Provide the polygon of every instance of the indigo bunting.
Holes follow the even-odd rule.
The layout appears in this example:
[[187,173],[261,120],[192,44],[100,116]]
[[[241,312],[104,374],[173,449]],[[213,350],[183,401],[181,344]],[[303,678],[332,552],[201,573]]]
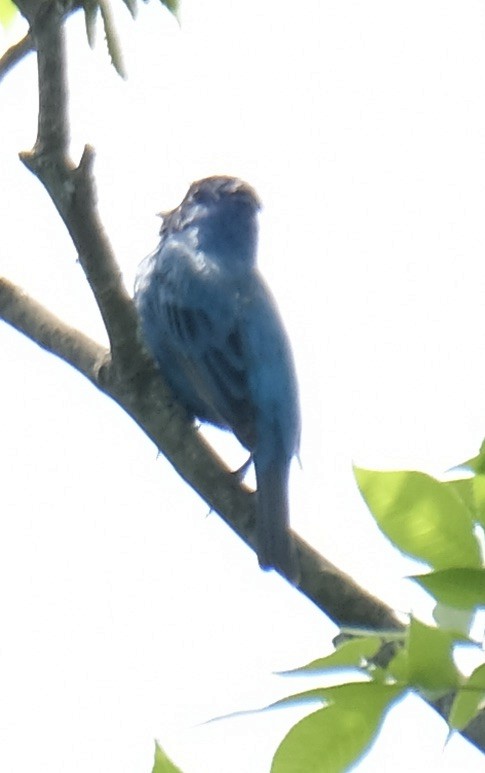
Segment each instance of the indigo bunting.
[[279,567],[294,581],[298,575],[294,546],[289,531],[288,481],[291,458],[298,453],[300,430],[299,399],[293,359],[289,343],[274,301],[256,267],[259,200],[254,190],[246,183],[234,177],[216,176],[193,182],[180,206],[163,216],[159,247],[140,264],[135,286],[135,300],[143,339],[175,396],[192,418],[231,430],[251,455],[257,480],[256,540],[259,563],[263,569]]

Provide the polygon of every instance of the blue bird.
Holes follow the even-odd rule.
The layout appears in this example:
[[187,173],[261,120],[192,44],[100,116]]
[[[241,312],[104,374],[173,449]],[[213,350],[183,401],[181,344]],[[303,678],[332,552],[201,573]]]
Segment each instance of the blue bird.
[[181,205],[163,216],[159,247],[140,264],[135,286],[135,301],[144,341],[173,393],[192,418],[231,430],[250,454],[255,467],[257,485],[256,540],[259,563],[263,569],[278,567],[296,582],[298,575],[295,552],[289,529],[288,482],[290,462],[299,449],[300,419],[297,383],[290,345],[274,301],[256,266],[259,200],[254,190],[244,182],[234,177],[214,176],[192,183]]

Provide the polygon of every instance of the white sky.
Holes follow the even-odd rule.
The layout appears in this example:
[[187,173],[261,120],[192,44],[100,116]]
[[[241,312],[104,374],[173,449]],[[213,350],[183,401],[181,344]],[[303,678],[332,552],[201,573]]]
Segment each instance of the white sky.
[[[181,28],[156,2],[142,8],[134,25],[123,7],[116,15],[130,81],[121,82],[107,62],[101,35],[95,53],[88,51],[80,15],[69,22],[73,155],[77,161],[85,141],[95,145],[100,211],[130,288],[137,263],[157,244],[157,211],[176,206],[192,180],[214,173],[237,174],[252,183],[262,198],[260,264],[278,300],[293,343],[300,380],[303,418],[302,471],[295,465],[291,490],[293,526],[313,545],[386,603],[429,619],[430,602],[403,577],[416,569],[385,542],[359,498],[351,474],[351,460],[367,466],[421,468],[437,474],[475,453],[485,433],[484,385],[485,17],[482,2],[309,1],[303,4],[262,1],[183,0]],[[200,724],[216,715],[261,706],[303,685],[271,674],[330,652],[334,626],[276,575],[260,573],[255,558],[181,481],[130,419],[73,371],[0,324],[3,373],[1,384],[0,667],[0,769],[15,773],[34,768],[38,773],[150,773],[155,736],[186,773],[267,773],[273,751],[300,711]],[[36,124],[35,61],[30,56],[1,84],[0,270],[71,323],[103,342],[102,325],[70,243],[41,185],[18,163],[17,153],[34,145]],[[447,727],[419,700],[409,699],[393,711],[376,746],[357,771],[483,771],[483,757],[457,737],[444,748]],[[210,434],[236,467],[243,455],[226,438]],[[4,47],[23,33],[19,24],[4,37]]]

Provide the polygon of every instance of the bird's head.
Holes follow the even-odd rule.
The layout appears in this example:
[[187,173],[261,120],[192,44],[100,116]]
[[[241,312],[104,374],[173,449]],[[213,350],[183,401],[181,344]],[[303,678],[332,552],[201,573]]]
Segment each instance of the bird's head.
[[192,204],[210,207],[211,206],[223,204],[229,201],[233,202],[236,206],[246,207],[256,213],[261,207],[261,203],[254,189],[247,183],[238,178],[227,176],[212,176],[192,183],[181,206]]
[[213,176],[192,183],[184,199],[177,209],[165,216],[162,231],[166,228],[178,231],[192,230],[197,240],[198,249],[213,256],[220,264],[225,264],[233,270],[236,265],[250,267],[255,263],[258,231],[257,214],[261,207],[260,201],[252,187],[238,178],[226,176]]

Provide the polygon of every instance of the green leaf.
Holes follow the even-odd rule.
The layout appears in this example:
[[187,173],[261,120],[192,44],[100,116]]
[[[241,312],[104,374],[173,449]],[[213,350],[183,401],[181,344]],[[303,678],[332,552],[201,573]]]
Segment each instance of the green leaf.
[[289,671],[283,673],[286,675],[294,675],[328,671],[338,668],[360,668],[378,652],[383,643],[383,639],[379,636],[373,635],[347,641],[340,645],[334,652],[327,656],[313,661],[302,667]]
[[455,697],[450,711],[449,720],[449,724],[453,729],[462,730],[475,716],[485,700],[485,663],[476,668]]
[[[175,16],[177,16],[179,7],[179,3],[178,0],[160,0],[163,6],[164,6]],[[149,0],[145,0],[146,3]]]
[[18,9],[16,5],[10,0],[0,0],[0,25],[6,29],[14,20],[18,13]]
[[472,480],[475,505],[475,513],[478,520],[485,529],[485,475],[481,474],[477,474]]
[[362,756],[375,738],[388,708],[402,693],[401,688],[369,682],[342,685],[325,690],[332,704],[311,714],[296,724],[289,732],[276,751],[270,773],[340,773],[346,770]]
[[473,477],[458,479],[444,482],[442,483],[445,487],[450,488],[456,493],[466,506],[470,513],[475,514],[476,510],[475,494],[474,490]]
[[136,0],[123,0],[123,1],[131,15],[133,19],[135,19],[137,14],[137,9]]
[[[97,14],[99,9],[101,13],[107,46],[111,61],[117,72],[124,80],[127,77],[122,55],[121,47],[115,27],[111,7],[109,0],[82,0],[85,18],[86,33],[90,47],[93,48],[95,43]],[[177,18],[178,7],[179,5],[178,0],[161,0],[162,4]],[[136,18],[137,12],[137,0],[122,0],[133,18]],[[6,2],[10,2],[10,0],[0,0],[0,4]]]
[[453,469],[467,469],[477,473],[485,473],[485,438],[482,442],[478,455],[455,466]]
[[460,633],[468,637],[475,617],[475,612],[468,609],[461,609],[438,602],[433,611],[433,618],[440,628]]
[[452,487],[468,508],[474,519],[478,521],[485,528],[485,475],[478,473],[472,477],[446,482],[447,487]]
[[315,702],[325,703],[327,699],[326,698],[325,688],[319,688],[314,688],[287,696],[257,711],[265,711],[272,710],[275,708],[283,708],[291,705]]
[[387,666],[386,670],[389,677],[402,684],[407,684],[409,671],[409,657],[407,648],[401,647],[396,653]]
[[438,569],[460,566],[475,567],[480,566],[480,551],[478,542],[473,532],[473,519],[462,499],[449,487],[424,473],[404,471],[394,472],[381,472],[355,468],[355,475],[361,493],[382,531],[400,550],[425,562]]
[[94,49],[96,32],[96,23],[99,7],[98,0],[83,0],[83,6],[86,31],[89,46]]
[[459,568],[452,568],[421,575],[416,575],[412,577],[417,583],[443,604],[461,609],[474,609],[485,605],[485,569]]
[[99,6],[102,16],[108,50],[113,65],[119,76],[126,80],[126,73],[117,34],[115,29],[110,6],[106,0],[99,0]]
[[169,758],[158,744],[157,742],[155,745],[155,756],[154,765],[152,769],[152,773],[183,773],[178,767],[173,764]]
[[446,691],[457,688],[461,683],[461,676],[453,661],[452,652],[455,641],[468,640],[459,634],[428,626],[413,618],[410,623],[408,634],[407,650],[408,654],[408,673],[407,677],[409,685],[432,693]]
[[324,704],[327,700],[324,694],[325,688],[312,688],[312,689],[300,692],[283,698],[266,706],[261,708],[238,711],[214,717],[207,721],[206,724],[232,718],[256,714],[290,706],[312,703]]
[[[160,0],[161,4],[165,7],[177,18],[179,7],[179,0]],[[149,2],[149,0],[144,0],[145,4]]]

